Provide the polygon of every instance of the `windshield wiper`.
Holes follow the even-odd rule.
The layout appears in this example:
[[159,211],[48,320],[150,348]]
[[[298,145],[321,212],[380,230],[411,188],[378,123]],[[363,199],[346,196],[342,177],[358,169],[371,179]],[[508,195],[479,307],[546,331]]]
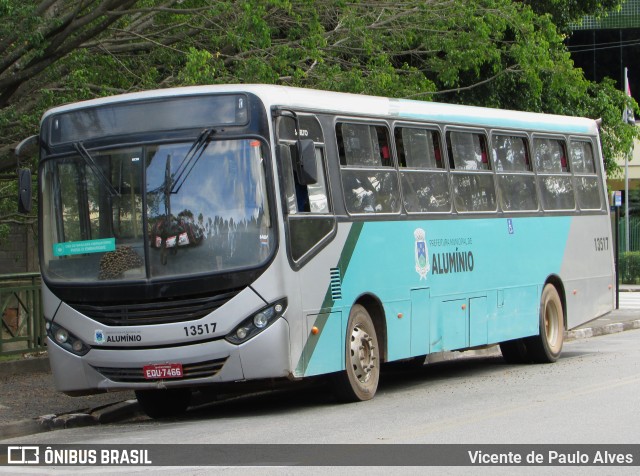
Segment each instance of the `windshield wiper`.
[[178,193],[180,189],[188,177],[211,140],[211,136],[215,134],[216,130],[211,128],[207,128],[202,131],[192,145],[182,161],[173,175],[173,182],[170,193]]
[[89,166],[99,181],[107,190],[112,197],[120,197],[120,193],[115,189],[111,183],[105,176],[100,168],[84,146],[81,141],[76,143],[72,144],[80,156],[84,159],[85,163]]

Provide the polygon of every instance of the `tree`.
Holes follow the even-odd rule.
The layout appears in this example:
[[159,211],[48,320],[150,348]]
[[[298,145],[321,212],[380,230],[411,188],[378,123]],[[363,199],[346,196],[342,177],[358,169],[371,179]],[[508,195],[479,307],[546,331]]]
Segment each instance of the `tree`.
[[[9,168],[16,162],[6,158],[11,144],[18,141],[24,133],[36,131],[39,118],[44,109],[62,103],[151,86],[153,82],[144,77],[147,72],[139,73],[129,68],[144,65],[131,60],[157,50],[166,53],[166,48],[189,37],[195,29],[184,25],[184,18],[193,18],[202,8],[174,8],[185,2],[178,0],[167,0],[163,2],[126,0],[43,0],[38,4],[16,0],[2,0],[0,4],[0,13],[4,19],[0,27],[0,50],[4,52],[0,64],[0,122],[3,132],[0,142],[0,170]],[[147,57],[144,70],[153,69],[155,56]],[[185,17],[180,21],[173,19],[174,15]]]
[[540,15],[549,14],[557,28],[564,33],[569,31],[571,23],[580,21],[584,17],[588,15],[599,17],[605,15],[609,12],[619,9],[621,5],[626,0],[521,0],[531,7],[535,13]]
[[[627,150],[638,131],[620,120],[627,97],[610,83],[592,84],[574,67],[553,19],[565,29],[567,22],[585,13],[598,13],[620,0],[577,2],[573,0],[520,1],[510,0],[418,0],[392,1],[296,0],[42,0],[39,4],[17,0],[0,0],[0,14],[13,20],[0,22],[0,43],[3,53],[0,70],[0,171],[14,171],[16,162],[9,152],[20,139],[37,131],[39,118],[45,109],[62,103],[135,90],[195,84],[262,82],[362,93],[603,118],[602,138],[608,170],[614,170],[613,157]],[[0,217],[7,216],[8,200],[0,202]],[[35,160],[24,164],[36,168]]]
[[[194,17],[212,2],[198,2],[203,5],[181,7],[183,0],[147,1],[125,0],[43,0],[39,3],[16,0],[0,0],[0,49],[3,53],[0,64],[0,240],[7,234],[7,223],[33,223],[36,215],[21,216],[16,213],[15,206],[17,191],[14,174],[8,173],[23,165],[37,171],[37,157],[18,164],[10,152],[20,139],[37,132],[38,122],[43,111],[58,104],[142,88],[157,87],[153,55],[144,58],[150,52],[167,53],[172,45],[188,38],[197,26],[186,25],[185,19]],[[143,73],[136,73],[136,65]],[[179,22],[174,16],[181,17]]]

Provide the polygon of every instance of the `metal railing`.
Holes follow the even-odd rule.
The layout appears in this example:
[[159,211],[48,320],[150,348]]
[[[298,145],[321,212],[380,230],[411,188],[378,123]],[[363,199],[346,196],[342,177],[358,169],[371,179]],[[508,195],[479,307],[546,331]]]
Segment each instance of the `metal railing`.
[[45,350],[45,333],[43,312],[41,296],[40,273],[20,273],[16,274],[0,275],[0,325],[1,329],[0,342],[0,355],[6,355],[40,351]]
[[[635,252],[640,251],[640,217],[632,216],[629,219],[629,251]],[[620,253],[626,251],[626,237],[625,222],[624,218],[621,218],[619,224],[618,241]]]

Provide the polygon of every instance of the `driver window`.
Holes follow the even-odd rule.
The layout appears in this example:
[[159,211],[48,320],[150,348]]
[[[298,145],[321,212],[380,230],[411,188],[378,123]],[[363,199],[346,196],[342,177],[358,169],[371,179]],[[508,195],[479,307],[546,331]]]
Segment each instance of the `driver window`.
[[[289,230],[287,243],[289,255],[296,266],[300,266],[325,244],[335,229],[335,218],[332,214],[328,191],[324,157],[324,139],[321,126],[314,116],[299,114],[297,123],[289,117],[280,117],[277,122],[278,142],[277,150],[280,182],[284,203],[286,225]],[[298,176],[298,158],[297,141],[299,137],[313,140],[314,144],[317,182],[313,184],[305,184]]]
[[296,144],[281,144],[279,147],[282,173],[284,181],[284,190],[289,214],[309,213],[316,214],[324,214],[330,212],[323,164],[324,164],[323,149],[315,147],[317,176],[319,180],[314,184],[305,185],[300,182],[296,172],[297,150]]

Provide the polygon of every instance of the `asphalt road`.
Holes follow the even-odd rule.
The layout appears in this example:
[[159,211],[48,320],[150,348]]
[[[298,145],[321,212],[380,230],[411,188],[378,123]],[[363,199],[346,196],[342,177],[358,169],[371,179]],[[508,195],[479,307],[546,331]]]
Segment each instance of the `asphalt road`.
[[[372,401],[353,404],[338,404],[326,389],[319,387],[273,392],[203,405],[192,410],[182,418],[160,421],[145,420],[62,430],[2,440],[3,445],[94,444],[98,449],[110,444],[131,445],[132,449],[147,444],[195,444],[209,446],[185,447],[187,452],[208,452],[222,448],[223,454],[241,458],[256,444],[293,444],[291,460],[274,467],[250,459],[244,466],[215,463],[211,466],[198,466],[187,458],[178,466],[92,467],[54,465],[25,468],[0,466],[0,473],[10,470],[10,474],[109,474],[134,473],[202,475],[206,474],[245,475],[249,470],[254,474],[351,474],[365,470],[367,474],[394,475],[421,474],[433,471],[437,474],[526,474],[637,474],[637,467],[612,466],[552,467],[497,467],[443,466],[433,467],[392,465],[384,460],[376,465],[363,467],[372,461],[354,456],[349,467],[297,466],[301,444],[306,444],[304,451],[327,456],[329,465],[334,451],[343,458],[350,458],[354,443],[363,443],[373,461],[380,461],[384,449],[395,461],[401,460],[411,445],[424,444],[424,451],[434,451],[433,444],[477,445],[496,444],[510,451],[517,444],[525,445],[527,451],[544,451],[537,444],[556,449],[565,444],[593,445],[597,448],[626,451],[627,445],[634,445],[634,457],[640,461],[638,396],[640,392],[640,331],[633,330],[566,342],[562,359],[551,365],[508,365],[499,355],[467,358],[427,365],[419,370],[393,367],[384,372],[378,394]],[[172,464],[176,446],[164,446],[157,450]]]
[[497,443],[640,443],[640,413],[637,408],[640,391],[640,332],[631,331],[566,343],[562,358],[552,365],[507,365],[500,356],[465,359],[426,366],[416,371],[393,369],[385,373],[378,393],[372,401],[346,405],[336,403],[330,393],[321,388],[275,392],[207,405],[193,410],[184,418],[161,421],[145,421],[57,431],[7,440],[2,443],[173,443],[314,443]]
[[[100,394],[83,397],[69,397],[56,391],[46,358],[0,364],[0,440],[48,430],[73,426],[126,420],[140,415],[140,411],[135,403],[130,403],[134,397],[132,391]],[[568,332],[567,340],[582,339],[640,328],[640,292],[625,292],[619,295],[622,308]],[[454,352],[433,355],[431,360],[448,359],[468,356],[470,352],[461,353]],[[499,355],[499,350],[495,348],[482,352],[486,355]]]

